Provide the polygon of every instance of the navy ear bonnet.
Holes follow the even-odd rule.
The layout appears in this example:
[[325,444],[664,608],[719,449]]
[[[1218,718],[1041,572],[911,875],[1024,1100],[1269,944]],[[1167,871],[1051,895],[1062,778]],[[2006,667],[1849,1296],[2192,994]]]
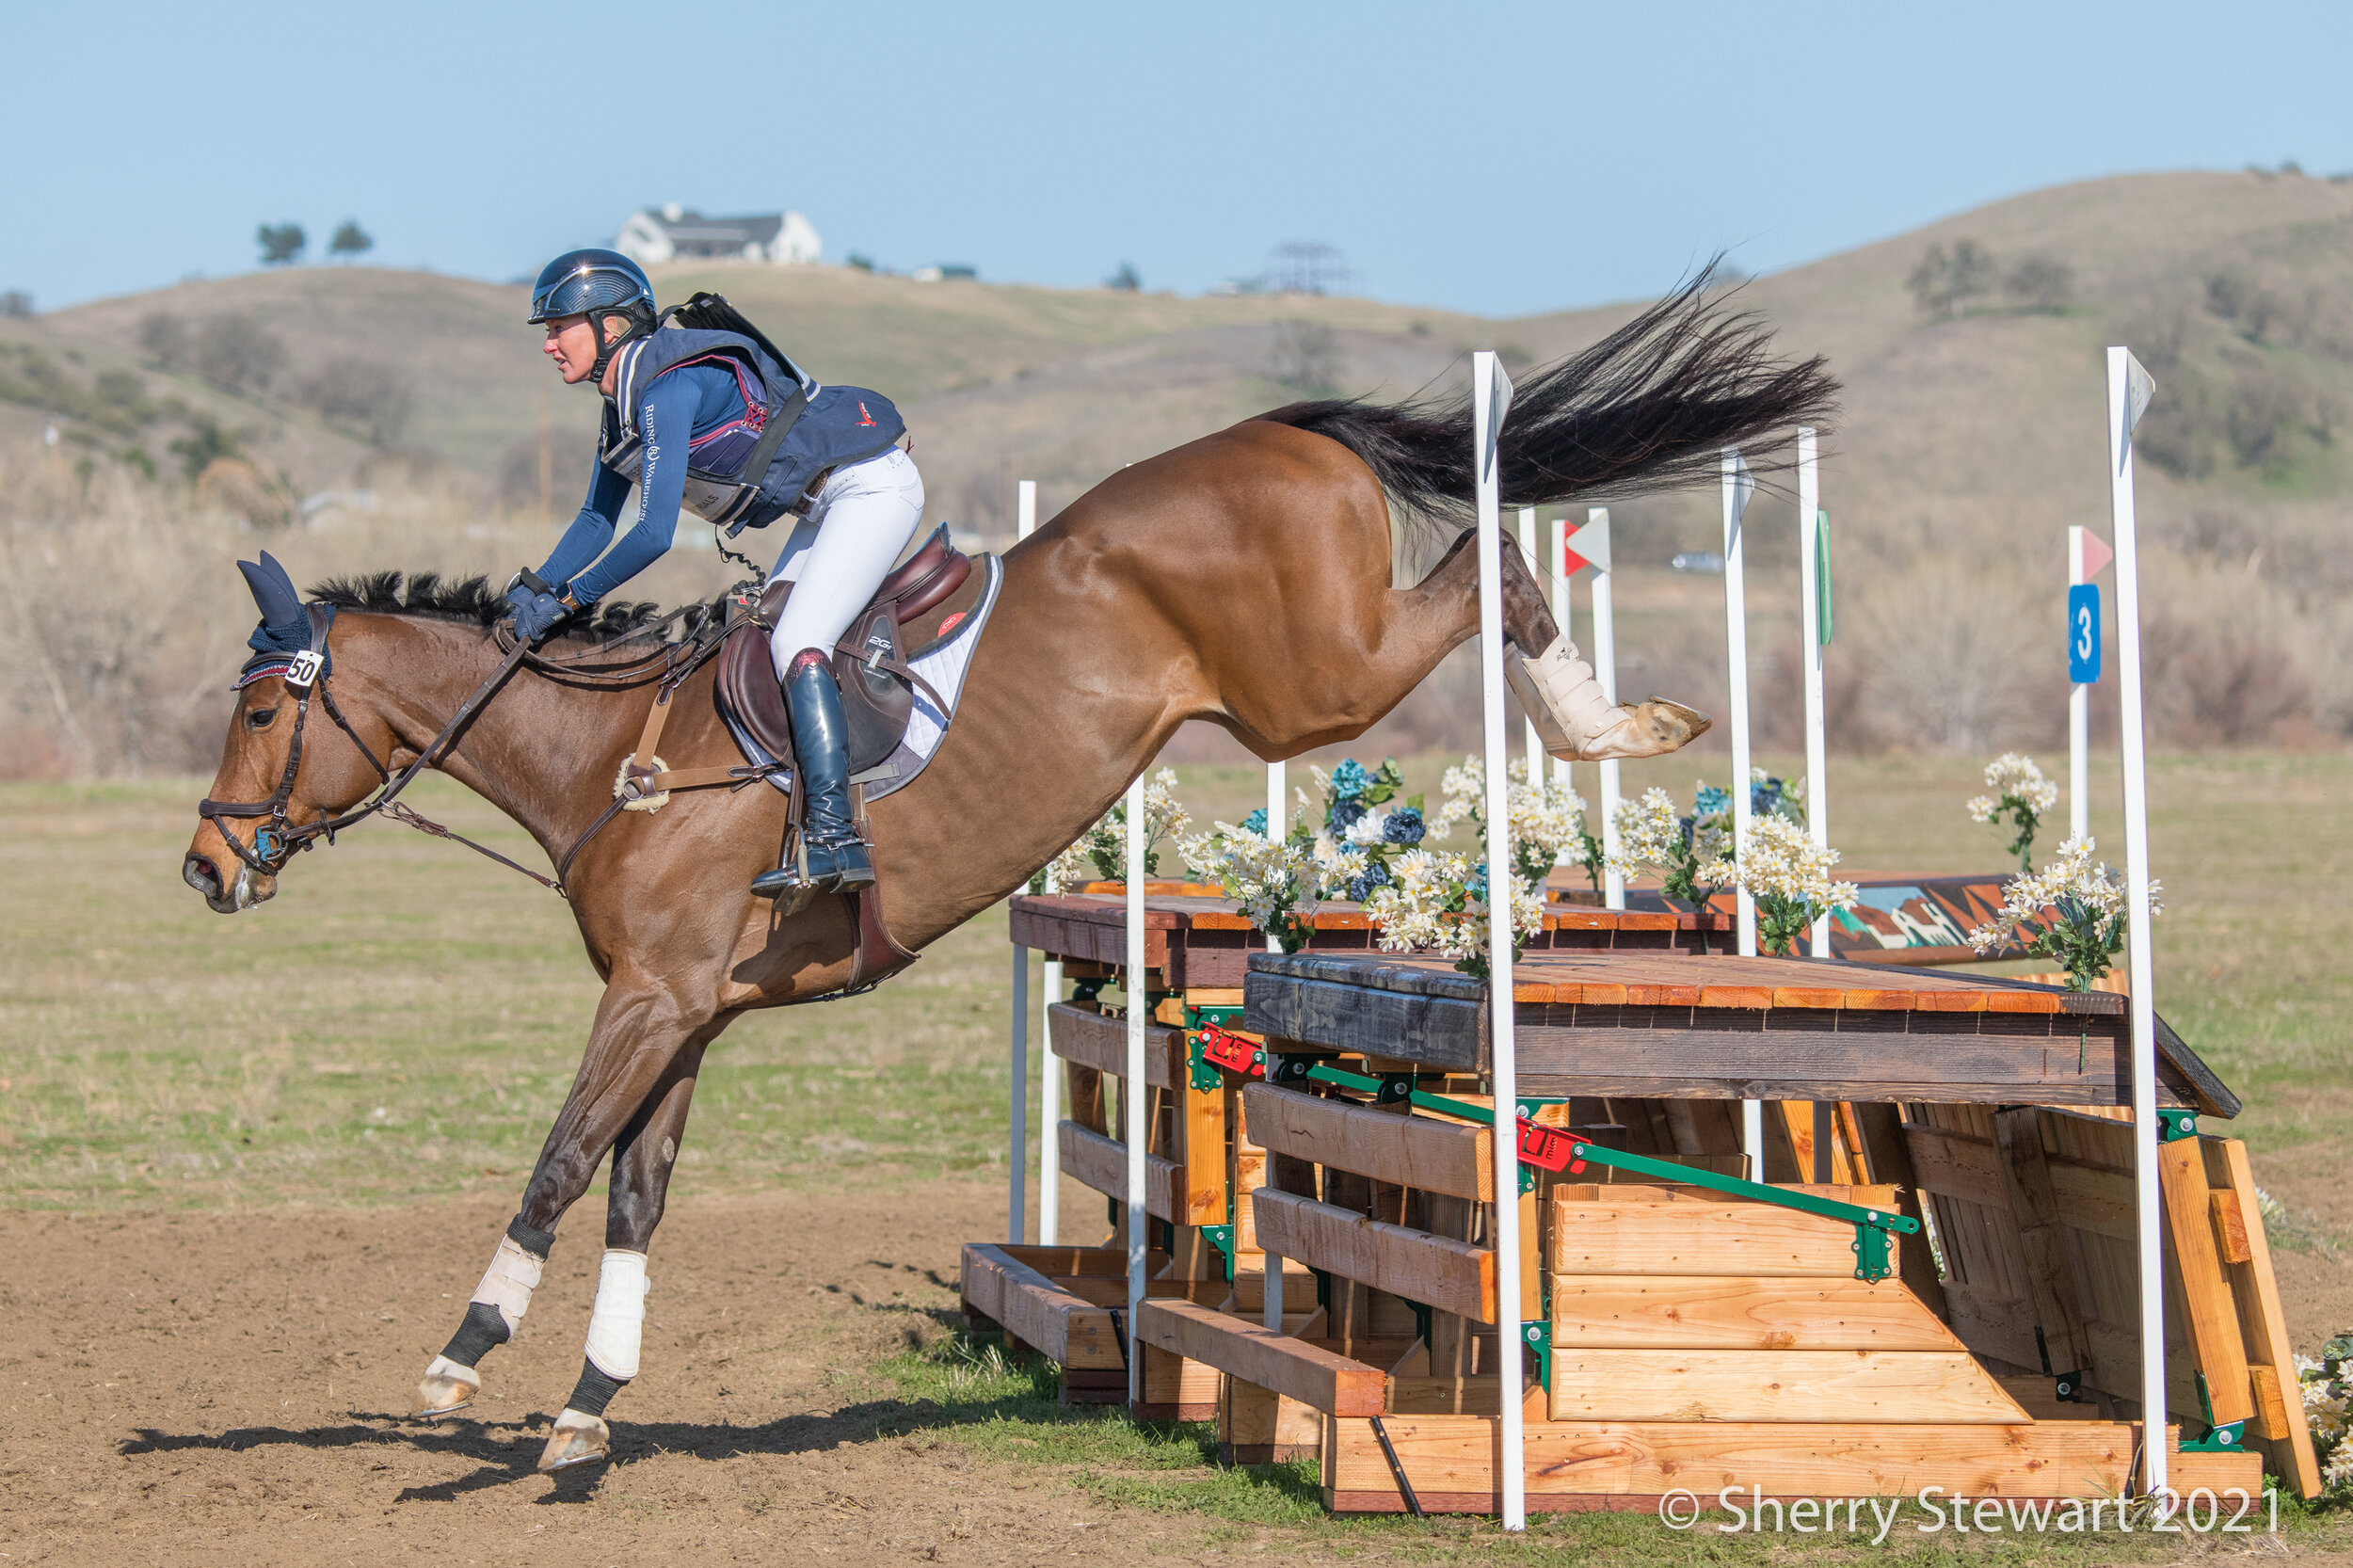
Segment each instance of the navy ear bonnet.
[[316,625],[311,609],[306,609],[285,568],[264,550],[258,564],[240,560],[237,564],[260,610],[260,620],[247,643],[256,655],[242,666],[236,685],[240,688],[267,676],[283,674],[291,667],[293,654],[315,648],[324,655],[325,635],[334,615],[332,606],[317,606]]

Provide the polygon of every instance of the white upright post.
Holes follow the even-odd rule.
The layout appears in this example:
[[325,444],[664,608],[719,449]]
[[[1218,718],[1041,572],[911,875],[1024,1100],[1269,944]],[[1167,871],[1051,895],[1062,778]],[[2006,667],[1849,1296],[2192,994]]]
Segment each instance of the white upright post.
[[1145,970],[1145,782],[1142,771],[1128,789],[1125,881],[1126,963],[1123,980],[1127,1009],[1127,1073],[1122,1091],[1127,1157],[1126,1193],[1128,1287],[1128,1399],[1131,1404],[1142,1400],[1144,1354],[1135,1326],[1145,1293],[1147,1240],[1146,1182],[1147,1107],[1149,1094],[1146,1080],[1147,977]]
[[1011,1099],[1008,1217],[1008,1242],[1019,1246],[1025,1240],[1024,1190],[1027,1177],[1028,1029],[1028,990],[1029,949],[1016,943],[1012,948]]
[[[1051,1247],[1058,1242],[1060,1165],[1058,1128],[1061,1117],[1061,1075],[1050,1044],[1050,1009],[1062,998],[1063,966],[1059,960],[1043,964],[1040,1006],[1040,1101],[1038,1244]],[[1024,480],[1017,486],[1017,539],[1026,539],[1036,527],[1036,482]],[[1059,890],[1050,868],[1044,882],[1047,893]]]
[[2107,348],[2107,437],[2117,588],[2123,797],[2127,882],[2126,912],[2133,1064],[2132,1074],[2141,1368],[2144,1491],[2159,1494],[2167,1485],[2167,1386],[2163,1316],[2162,1224],[2156,1111],[2150,904],[2150,858],[2132,433],[2154,388],[2152,379],[2125,347]]
[[[1732,755],[1731,797],[1736,855],[1750,832],[1752,812],[1749,706],[1741,519],[1754,486],[1753,475],[1737,449],[1725,449],[1722,456],[1721,488],[1729,698],[1729,728]],[[1763,1180],[1763,1113],[1760,1100],[1742,1101],[1742,1139],[1750,1180]],[[1755,956],[1754,901],[1745,888],[1736,888],[1737,952],[1742,956]]]
[[[1534,507],[1524,506],[1517,509],[1517,536],[1524,562],[1532,581],[1543,582],[1542,565],[1539,553],[1536,511]],[[1529,785],[1539,791],[1544,786],[1545,757],[1538,729],[1531,717],[1524,715],[1524,737],[1527,773]]]
[[[1560,636],[1573,641],[1570,554],[1567,544],[1568,523],[1565,516],[1556,520],[1550,534],[1553,548],[1550,564],[1549,591],[1550,607]],[[1567,759],[1551,759],[1551,777],[1565,791],[1574,791],[1572,764]],[[1531,755],[1531,767],[1536,763]]]
[[[1615,677],[1611,557],[1595,562],[1591,585],[1593,622],[1592,658],[1597,682],[1612,705],[1619,699]],[[1620,852],[1619,833],[1613,820],[1621,799],[1620,762],[1613,759],[1599,762],[1599,806],[1605,825],[1602,839],[1606,856],[1614,864]],[[1625,908],[1625,888],[1624,874],[1613,868],[1605,872],[1605,904],[1610,909]],[[1608,507],[1589,508],[1587,528],[1599,528],[1606,543],[1609,520]]]
[[1526,1524],[1522,1392],[1523,1341],[1519,1288],[1521,1275],[1517,1172],[1515,1037],[1513,1000],[1512,882],[1506,768],[1509,742],[1505,714],[1497,444],[1512,388],[1494,352],[1474,353],[1474,443],[1481,618],[1480,646],[1482,700],[1489,936],[1488,952],[1494,1126],[1496,1277],[1500,1430],[1497,1484],[1505,1530],[1523,1531]]
[[[2072,682],[2069,702],[2070,760],[2069,792],[2071,837],[2079,840],[2089,836],[2089,683]],[[2089,582],[2084,549],[2086,531],[2079,524],[2068,527],[2068,582],[2071,588]],[[2095,640],[2100,633],[2096,624],[2091,633]],[[2070,635],[2074,636],[2074,629],[2071,623]]]
[[[1270,842],[1279,843],[1286,835],[1288,819],[1287,795],[1287,763],[1281,760],[1267,763],[1266,783],[1266,831]],[[1279,938],[1270,934],[1265,940],[1269,952],[1280,952]]]
[[[1817,440],[1816,429],[1802,426],[1798,433],[1798,501],[1801,538],[1800,542],[1807,790],[1805,805],[1810,836],[1817,848],[1828,848],[1825,719],[1821,601],[1824,519],[1819,508]],[[1832,955],[1828,912],[1813,923],[1810,946],[1813,956],[1823,959]]]

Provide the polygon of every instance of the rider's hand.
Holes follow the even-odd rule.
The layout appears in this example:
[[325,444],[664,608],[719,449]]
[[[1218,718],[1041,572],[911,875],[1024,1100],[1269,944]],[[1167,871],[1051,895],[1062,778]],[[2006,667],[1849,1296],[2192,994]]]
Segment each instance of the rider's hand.
[[553,594],[532,589],[519,583],[509,588],[505,599],[512,611],[517,637],[535,646],[546,638],[571,613],[571,607]]

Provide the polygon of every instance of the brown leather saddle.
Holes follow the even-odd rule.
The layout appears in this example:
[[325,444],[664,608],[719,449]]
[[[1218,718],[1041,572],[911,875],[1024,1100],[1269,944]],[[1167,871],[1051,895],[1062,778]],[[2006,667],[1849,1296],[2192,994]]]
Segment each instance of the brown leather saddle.
[[[889,575],[835,649],[833,664],[844,706],[852,782],[890,760],[912,717],[915,677],[906,661],[946,634],[969,612],[979,585],[970,557],[953,548],[943,524],[912,557]],[[773,760],[789,764],[792,756],[790,722],[767,638],[793,584],[779,581],[765,587],[757,611],[728,634],[718,657],[716,697],[731,729]]]

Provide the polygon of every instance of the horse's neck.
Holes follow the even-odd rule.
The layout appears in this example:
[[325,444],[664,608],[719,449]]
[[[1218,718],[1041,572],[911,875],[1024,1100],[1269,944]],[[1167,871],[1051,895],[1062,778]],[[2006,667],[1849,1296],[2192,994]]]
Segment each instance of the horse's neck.
[[[607,748],[616,709],[596,706],[600,693],[567,688],[520,671],[479,712],[434,766],[483,797],[528,832],[552,858],[563,852],[604,803],[584,808],[578,783],[583,766]],[[412,754],[429,744],[463,703],[495,672],[503,657],[497,646],[473,628],[426,621],[398,621],[387,643],[382,698],[400,744]]]

